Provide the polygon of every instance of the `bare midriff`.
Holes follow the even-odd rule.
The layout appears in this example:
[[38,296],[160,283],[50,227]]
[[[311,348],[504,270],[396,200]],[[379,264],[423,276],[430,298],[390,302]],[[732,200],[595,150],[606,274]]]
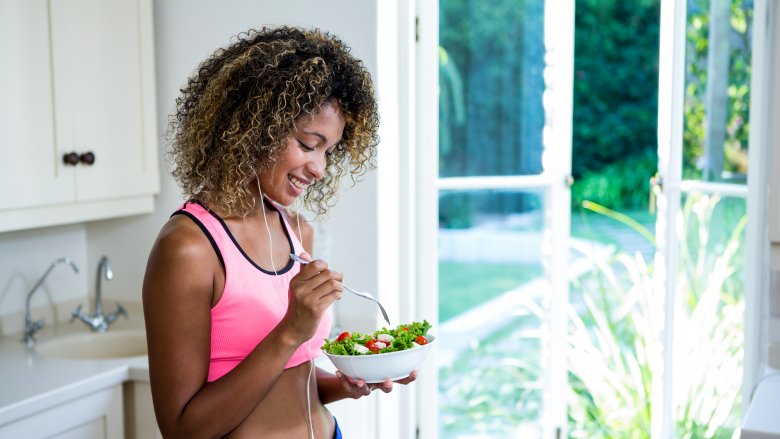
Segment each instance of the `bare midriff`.
[[[285,369],[263,399],[243,422],[226,437],[231,438],[255,438],[260,437],[272,439],[277,438],[309,438],[309,422],[306,415],[307,407],[306,387],[310,369],[310,361],[297,366]],[[315,439],[332,439],[335,427],[333,416],[329,411],[320,401],[317,390],[316,370],[311,373],[310,393],[311,409],[310,409]]]

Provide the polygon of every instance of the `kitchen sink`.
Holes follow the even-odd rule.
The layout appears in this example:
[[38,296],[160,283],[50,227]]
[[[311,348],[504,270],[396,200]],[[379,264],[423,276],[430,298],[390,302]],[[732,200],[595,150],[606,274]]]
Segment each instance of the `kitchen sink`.
[[147,349],[145,332],[141,330],[116,330],[103,333],[88,333],[67,335],[38,343],[35,349],[39,353],[45,356],[69,359],[77,359],[90,360],[123,358],[147,355]]

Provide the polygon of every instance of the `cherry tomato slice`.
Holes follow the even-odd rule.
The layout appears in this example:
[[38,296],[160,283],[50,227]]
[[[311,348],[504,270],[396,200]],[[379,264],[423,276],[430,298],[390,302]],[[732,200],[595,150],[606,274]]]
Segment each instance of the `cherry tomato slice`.
[[420,345],[424,345],[428,343],[428,339],[425,337],[421,335],[420,335],[416,337],[415,342]]
[[378,353],[381,349],[375,345],[377,341],[372,339],[372,340],[367,341],[365,345],[371,352]]
[[337,341],[341,341],[345,339],[350,338],[350,333],[346,331],[338,335],[337,340]]

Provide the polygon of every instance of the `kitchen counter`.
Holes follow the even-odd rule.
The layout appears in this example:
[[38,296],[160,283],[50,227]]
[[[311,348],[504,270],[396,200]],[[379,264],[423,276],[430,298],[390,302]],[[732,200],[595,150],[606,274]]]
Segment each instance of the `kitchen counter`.
[[[147,356],[128,357],[120,359],[76,360],[57,358],[43,355],[34,350],[28,350],[25,344],[20,341],[21,335],[14,337],[0,338],[0,411],[0,426],[80,397],[130,380],[148,382],[149,378]],[[72,324],[64,323],[51,327],[46,327],[37,334],[38,343],[64,335],[83,333],[89,333],[89,329],[78,321]],[[122,319],[110,328],[109,332],[124,329],[139,329],[139,323]]]
[[740,435],[740,439],[767,439],[776,438],[780,439],[780,419],[778,416],[778,407],[780,407],[780,370],[767,367],[764,376],[754,389],[753,398],[750,403]]

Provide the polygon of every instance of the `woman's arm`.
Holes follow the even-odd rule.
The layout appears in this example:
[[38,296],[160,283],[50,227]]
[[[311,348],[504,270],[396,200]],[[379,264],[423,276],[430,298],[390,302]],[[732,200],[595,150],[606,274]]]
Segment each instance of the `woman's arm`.
[[143,301],[149,351],[149,368],[155,412],[160,429],[165,437],[221,437],[233,430],[243,421],[264,397],[281,374],[287,362],[299,345],[312,336],[324,309],[339,295],[328,283],[340,279],[340,275],[334,275],[321,260],[306,266],[290,285],[290,305],[284,318],[240,365],[216,381],[207,383],[210,354],[210,313],[215,292],[224,277],[220,263],[207,239],[195,224],[183,217],[174,217],[162,230],[150,254],[143,286]]

